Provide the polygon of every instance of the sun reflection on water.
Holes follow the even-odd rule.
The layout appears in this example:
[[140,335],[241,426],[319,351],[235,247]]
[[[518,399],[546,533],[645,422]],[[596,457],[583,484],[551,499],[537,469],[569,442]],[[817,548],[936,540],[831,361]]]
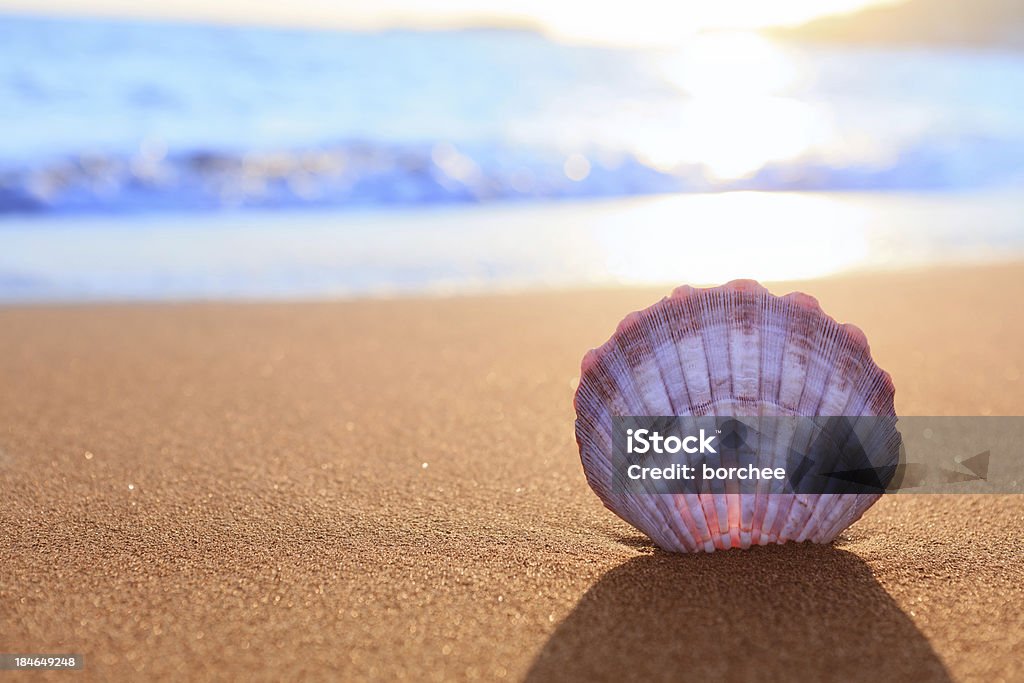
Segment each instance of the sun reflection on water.
[[675,121],[669,122],[669,130],[659,127],[637,132],[633,143],[638,155],[655,168],[667,170],[683,164],[702,164],[713,178],[724,180],[745,177],[771,162],[793,159],[809,152],[815,144],[827,138],[826,120],[819,108],[795,97],[795,90],[806,76],[785,48],[753,33],[714,33],[697,36],[682,49],[668,54],[662,64],[663,77],[678,89],[686,99]]
[[603,256],[605,272],[624,284],[651,284],[667,282],[719,283],[734,278],[753,278],[761,280],[782,280],[812,278],[832,274],[864,263],[868,255],[867,215],[856,206],[837,206],[837,198],[795,193],[730,192],[721,194],[665,196],[628,207],[630,228],[624,231],[621,218],[612,211],[593,234]]
[[801,76],[798,66],[781,46],[755,33],[737,32],[717,32],[698,35],[677,52],[667,58],[663,66],[665,78],[695,97],[702,98],[742,95],[747,96],[778,94],[794,86]]

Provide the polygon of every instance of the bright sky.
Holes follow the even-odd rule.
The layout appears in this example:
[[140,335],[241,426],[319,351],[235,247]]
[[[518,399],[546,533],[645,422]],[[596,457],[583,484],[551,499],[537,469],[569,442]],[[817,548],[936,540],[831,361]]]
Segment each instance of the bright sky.
[[145,0],[0,0],[0,9],[49,14],[97,14],[109,16],[170,18],[211,21],[365,28],[377,28],[395,25],[407,26],[522,25],[538,26],[558,38],[577,41],[629,44],[672,44],[702,29],[754,29],[769,26],[798,24],[823,15],[853,11],[865,6],[900,0],[630,0],[623,2],[605,0],[288,0]]

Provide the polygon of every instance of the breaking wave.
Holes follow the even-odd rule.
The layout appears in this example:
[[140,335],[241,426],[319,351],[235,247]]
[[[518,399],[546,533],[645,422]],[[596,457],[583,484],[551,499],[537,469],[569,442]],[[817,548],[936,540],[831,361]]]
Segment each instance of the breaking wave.
[[955,155],[935,143],[906,150],[889,164],[834,166],[823,161],[807,160],[770,163],[746,177],[723,180],[698,163],[658,169],[632,154],[602,152],[565,154],[496,149],[486,150],[460,149],[449,143],[414,145],[387,145],[356,142],[304,149],[242,153],[203,151],[167,154],[164,150],[147,146],[130,155],[79,155],[32,165],[0,169],[0,213],[201,211],[230,208],[365,207],[489,202],[505,200],[624,196],[673,192],[699,192],[737,190],[921,190],[980,187],[1020,177],[1024,146],[1012,147],[1001,141],[981,139],[967,143],[959,139]]

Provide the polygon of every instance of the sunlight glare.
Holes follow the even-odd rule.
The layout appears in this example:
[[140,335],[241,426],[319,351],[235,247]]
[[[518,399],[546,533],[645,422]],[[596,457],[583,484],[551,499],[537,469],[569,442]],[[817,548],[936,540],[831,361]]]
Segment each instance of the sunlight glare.
[[666,79],[689,96],[672,131],[638,131],[635,148],[639,156],[651,166],[665,171],[686,163],[703,165],[713,179],[734,179],[748,176],[768,163],[796,158],[810,149],[815,142],[826,137],[824,121],[815,106],[788,96],[804,75],[785,49],[755,34],[733,33],[702,34],[664,59],[663,72]]
[[800,76],[796,64],[783,47],[755,33],[747,32],[715,32],[697,36],[667,58],[663,65],[663,72],[668,81],[694,97],[742,96],[779,94],[791,89]]
[[[624,284],[658,284],[668,282],[718,283],[740,277],[768,280],[804,279],[834,274],[864,261],[868,251],[866,215],[856,207],[830,196],[787,193],[734,192],[704,195],[676,195],[647,200],[643,206],[631,206],[630,230],[623,230],[612,214],[596,235],[604,255],[607,271]],[[688,216],[687,225],[679,225],[679,216]]]

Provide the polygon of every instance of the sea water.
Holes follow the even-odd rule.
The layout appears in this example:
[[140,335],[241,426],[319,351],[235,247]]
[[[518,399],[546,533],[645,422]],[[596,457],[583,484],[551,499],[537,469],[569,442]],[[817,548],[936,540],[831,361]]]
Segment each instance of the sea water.
[[0,297],[8,300],[320,295],[477,290],[644,282],[717,281],[730,277],[812,277],[850,269],[1018,257],[1024,246],[1024,54],[996,50],[843,48],[781,44],[745,35],[703,35],[669,49],[566,45],[530,31],[497,30],[352,32],[1,16],[0,35]]

